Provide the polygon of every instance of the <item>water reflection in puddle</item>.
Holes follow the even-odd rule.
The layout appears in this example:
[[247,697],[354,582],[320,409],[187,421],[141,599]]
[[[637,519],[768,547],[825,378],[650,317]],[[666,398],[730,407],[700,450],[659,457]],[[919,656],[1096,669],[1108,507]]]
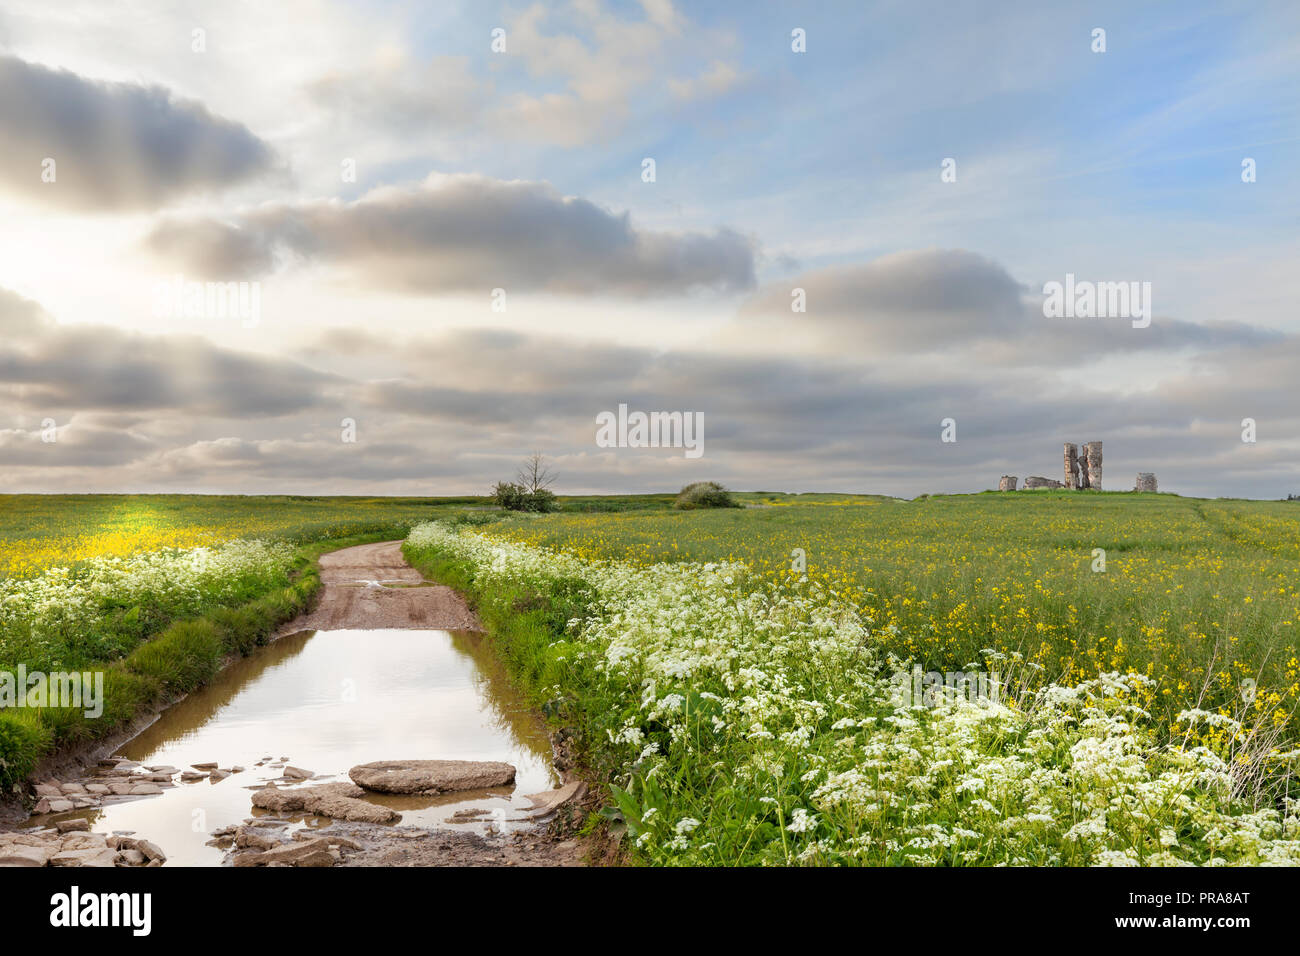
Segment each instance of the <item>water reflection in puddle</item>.
[[316,773],[311,783],[346,781],[349,767],[374,760],[407,759],[503,760],[518,768],[514,787],[445,795],[436,798],[374,795],[368,798],[402,812],[401,824],[483,829],[484,823],[451,823],[451,814],[471,808],[502,808],[511,819],[529,803],[523,796],[559,785],[544,724],[517,695],[484,645],[485,636],[471,632],[399,630],[345,630],[302,633],[285,637],[228,667],[213,682],[165,711],[155,723],[116,752],[147,765],[171,765],[184,770],[195,762],[214,761],[224,768],[239,764],[247,769],[218,782],[182,783],[155,796],[57,816],[85,816],[97,832],[132,831],[158,844],[168,856],[168,865],[212,865],[221,862],[222,851],[204,844],[213,830],[251,817],[251,787],[278,778],[284,768],[254,765],[267,756]]

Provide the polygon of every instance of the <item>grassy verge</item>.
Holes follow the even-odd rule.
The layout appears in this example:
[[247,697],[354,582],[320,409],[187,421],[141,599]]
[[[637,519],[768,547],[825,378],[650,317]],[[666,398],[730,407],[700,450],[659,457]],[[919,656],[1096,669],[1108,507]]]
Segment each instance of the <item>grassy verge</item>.
[[314,542],[297,549],[284,577],[250,598],[241,593],[235,603],[223,604],[218,598],[201,614],[169,621],[117,660],[82,666],[81,670],[103,674],[102,714],[88,718],[84,708],[22,707],[0,711],[0,792],[8,792],[26,778],[41,761],[61,749],[104,738],[147,711],[199,687],[212,678],[229,657],[246,655],[267,642],[277,627],[307,610],[321,585],[317,559],[327,551],[392,538],[394,530],[387,528],[375,532]]
[[[1242,767],[1234,752],[1220,753],[1188,739],[1170,743],[1142,702],[1150,677],[1112,672],[1068,686],[1054,683],[1018,698],[969,698],[959,693],[915,691],[910,667],[883,652],[867,620],[827,589],[808,582],[780,586],[736,563],[636,565],[545,550],[435,523],[414,528],[403,549],[409,561],[429,576],[463,590],[477,606],[512,674],[546,713],[575,732],[581,755],[614,804],[603,815],[625,826],[634,859],[657,865],[832,864],[905,865],[1247,865],[1300,863],[1300,801],[1286,795],[1260,800],[1239,797]],[[1229,717],[1193,709],[1181,716],[1236,736],[1244,729]],[[990,650],[986,667],[1006,671],[1017,660]],[[1288,764],[1300,754],[1273,754]]]

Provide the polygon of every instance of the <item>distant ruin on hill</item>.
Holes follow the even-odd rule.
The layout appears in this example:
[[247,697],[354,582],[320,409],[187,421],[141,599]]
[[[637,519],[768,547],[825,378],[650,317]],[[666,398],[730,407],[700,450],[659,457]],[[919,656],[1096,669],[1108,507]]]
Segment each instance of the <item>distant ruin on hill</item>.
[[[1073,443],[1064,443],[1064,480],[1060,481],[1040,476],[1031,476],[1025,479],[1023,487],[1028,490],[1040,488],[1075,490],[1089,489],[1102,490],[1103,457],[1101,441],[1091,441],[1080,446]],[[1134,490],[1140,492],[1156,492],[1158,488],[1156,476],[1149,472],[1140,472]],[[999,482],[999,491],[1017,491],[1018,476],[1003,475]]]

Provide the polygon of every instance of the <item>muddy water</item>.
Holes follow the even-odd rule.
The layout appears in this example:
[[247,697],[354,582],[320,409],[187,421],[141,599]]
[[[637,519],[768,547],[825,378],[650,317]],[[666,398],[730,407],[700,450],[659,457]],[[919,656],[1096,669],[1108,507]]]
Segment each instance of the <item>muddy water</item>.
[[[165,711],[155,723],[116,752],[142,763],[187,769],[196,762],[217,762],[220,767],[243,766],[245,770],[214,784],[205,779],[167,789],[161,794],[57,816],[83,816],[99,832],[134,831],[158,844],[168,856],[168,865],[216,865],[223,851],[205,845],[211,831],[262,813],[251,809],[252,790],[280,776],[283,768],[256,764],[268,757],[317,774],[311,783],[346,781],[349,767],[374,760],[409,759],[504,760],[518,768],[515,786],[431,797],[373,795],[367,798],[400,811],[402,825],[483,830],[487,823],[449,821],[456,810],[501,808],[509,820],[530,803],[523,796],[559,785],[543,723],[514,692],[477,633],[423,630],[343,630],[308,632],[285,637],[227,668],[210,684]],[[295,825],[317,825],[328,821],[309,818]]]

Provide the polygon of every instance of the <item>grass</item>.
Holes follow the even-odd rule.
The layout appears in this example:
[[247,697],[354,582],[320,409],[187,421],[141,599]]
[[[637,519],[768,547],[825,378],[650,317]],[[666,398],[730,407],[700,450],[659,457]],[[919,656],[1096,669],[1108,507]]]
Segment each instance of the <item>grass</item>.
[[[1300,862],[1300,802],[1278,793],[1242,793],[1242,766],[1191,739],[1174,740],[1142,704],[1152,679],[1113,671],[1069,687],[1051,683],[992,704],[946,697],[921,701],[899,693],[889,660],[860,614],[814,581],[772,579],[741,564],[662,563],[645,566],[610,558],[591,559],[505,540],[492,525],[457,529],[434,523],[414,529],[403,550],[420,570],[471,595],[516,680],[556,723],[572,730],[589,769],[611,797],[604,818],[625,833],[634,860],[660,865],[831,864],[912,865],[1150,865],[1295,864]],[[1184,715],[1188,723],[1235,735],[1245,728],[1230,719],[1201,712]],[[988,664],[1009,667],[1011,656],[988,652]]]
[[[985,649],[1018,654],[1045,679],[1075,684],[1109,671],[1136,672],[1154,681],[1141,695],[1172,734],[1184,730],[1174,718],[1183,709],[1196,705],[1240,716],[1244,695],[1255,686],[1248,719],[1284,729],[1284,741],[1298,737],[1300,582],[1300,505],[1284,502],[1209,501],[1157,495],[1040,492],[1012,495],[938,496],[911,502],[841,496],[804,504],[802,497],[771,496],[771,507],[697,513],[562,514],[489,526],[494,535],[599,560],[627,560],[642,566],[664,561],[737,561],[771,583],[807,577],[865,615],[881,650],[943,672],[981,661]],[[1098,551],[1104,551],[1105,571],[1097,571]]]

